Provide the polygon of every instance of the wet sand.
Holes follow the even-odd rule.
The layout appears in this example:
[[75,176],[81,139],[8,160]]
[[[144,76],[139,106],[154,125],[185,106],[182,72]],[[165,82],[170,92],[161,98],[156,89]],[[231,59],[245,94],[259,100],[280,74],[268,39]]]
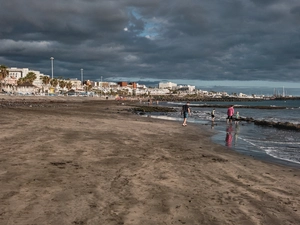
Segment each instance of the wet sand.
[[241,225],[264,224],[269,225],[300,224],[300,169],[263,162],[237,153],[225,147],[211,143],[211,133],[206,126],[188,124],[188,127],[182,127],[180,122],[156,120],[152,118],[140,117],[128,112],[129,102],[124,103],[113,101],[100,100],[96,98],[60,97],[28,97],[17,100],[13,97],[0,97],[1,110],[0,157],[0,224],[11,225],[72,225],[76,224],[85,225],[100,224],[117,225],[124,224],[141,225],[178,224]]

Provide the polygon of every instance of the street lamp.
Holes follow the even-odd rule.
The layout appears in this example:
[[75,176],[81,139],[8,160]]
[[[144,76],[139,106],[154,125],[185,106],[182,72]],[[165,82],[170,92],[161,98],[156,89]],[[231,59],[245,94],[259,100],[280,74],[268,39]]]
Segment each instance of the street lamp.
[[100,97],[102,97],[102,90],[103,92],[102,83],[102,75],[101,77],[101,82],[99,86],[100,86]]
[[52,74],[51,78],[53,79],[53,62],[54,58],[52,57],[50,58],[51,62],[51,68]]
[[81,80],[83,86],[83,69],[81,69]]

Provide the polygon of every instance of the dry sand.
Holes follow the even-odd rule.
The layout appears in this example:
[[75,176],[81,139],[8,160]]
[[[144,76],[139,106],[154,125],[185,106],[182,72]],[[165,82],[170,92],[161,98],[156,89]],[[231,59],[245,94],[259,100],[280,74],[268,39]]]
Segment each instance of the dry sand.
[[185,224],[194,225],[198,224],[221,225],[233,224],[240,225],[300,225],[300,173],[299,169],[266,163],[234,152],[224,147],[211,143],[210,138],[211,134],[205,126],[198,125],[182,127],[181,123],[140,117],[128,112],[128,102],[124,105],[114,101],[97,100],[96,98],[40,98],[25,98],[17,104],[11,102],[16,100],[12,97],[6,97],[2,102],[0,123],[1,127],[0,139],[1,143],[0,158],[0,225],[90,225],[95,224],[112,225],[129,224],[136,225]]

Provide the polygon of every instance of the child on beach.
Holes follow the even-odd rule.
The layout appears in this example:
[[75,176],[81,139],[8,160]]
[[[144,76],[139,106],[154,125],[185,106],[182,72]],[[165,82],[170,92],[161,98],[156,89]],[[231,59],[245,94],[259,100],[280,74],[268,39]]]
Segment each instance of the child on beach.
[[211,118],[213,122],[215,118],[215,109],[213,109],[211,113]]

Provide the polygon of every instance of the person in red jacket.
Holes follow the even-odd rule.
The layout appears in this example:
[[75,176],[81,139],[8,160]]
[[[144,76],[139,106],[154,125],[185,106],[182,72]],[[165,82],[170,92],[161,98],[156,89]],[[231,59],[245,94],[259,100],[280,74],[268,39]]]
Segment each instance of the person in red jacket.
[[233,119],[234,111],[234,107],[233,109],[234,105],[232,105],[228,108],[227,113],[227,123],[230,122],[231,123]]

